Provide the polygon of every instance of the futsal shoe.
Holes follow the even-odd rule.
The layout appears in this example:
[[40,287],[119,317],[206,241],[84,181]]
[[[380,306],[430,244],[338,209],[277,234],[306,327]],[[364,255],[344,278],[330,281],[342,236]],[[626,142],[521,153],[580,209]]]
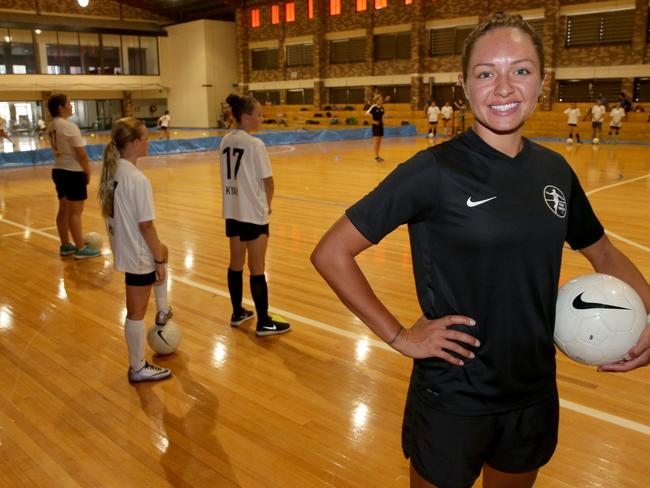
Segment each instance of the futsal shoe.
[[231,315],[230,324],[233,327],[238,327],[247,321],[252,320],[255,316],[255,312],[248,310],[242,308],[240,313]]
[[167,321],[173,317],[173,313],[170,305],[167,313],[166,313],[162,311],[158,311],[156,315],[155,324],[160,326],[164,326],[167,322]]
[[74,244],[68,243],[70,244],[65,244],[60,246],[60,256],[68,256],[74,254],[77,250],[76,246]]
[[89,246],[85,246],[85,247],[81,249],[77,249],[74,254],[75,259],[88,259],[97,257],[101,255],[101,252],[98,250]]
[[380,162],[384,162],[384,159],[378,156],[376,157],[375,158],[375,162],[379,163]]
[[130,366],[128,372],[128,378],[131,383],[154,381],[162,380],[171,376],[171,370],[167,368],[163,368],[149,363],[145,361],[145,365],[137,371],[134,371]]
[[290,324],[286,320],[279,316],[271,316],[273,317],[268,317],[265,323],[258,322],[256,330],[256,336],[264,336],[280,334],[290,331]]

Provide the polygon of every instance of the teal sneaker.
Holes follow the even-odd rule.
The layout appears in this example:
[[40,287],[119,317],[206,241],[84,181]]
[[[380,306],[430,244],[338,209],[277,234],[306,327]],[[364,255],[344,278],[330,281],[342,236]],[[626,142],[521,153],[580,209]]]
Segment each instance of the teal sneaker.
[[61,245],[60,248],[60,256],[67,256],[75,253],[77,249],[75,245],[70,243],[69,244]]
[[87,245],[81,249],[77,249],[74,254],[74,259],[86,259],[93,258],[97,257],[101,255],[101,251]]

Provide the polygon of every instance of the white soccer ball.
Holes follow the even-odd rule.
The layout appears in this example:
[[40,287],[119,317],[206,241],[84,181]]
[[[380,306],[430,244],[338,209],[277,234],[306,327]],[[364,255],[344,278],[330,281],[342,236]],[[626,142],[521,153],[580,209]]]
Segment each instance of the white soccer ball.
[[574,142],[572,138],[567,138],[566,141],[567,144],[572,144]]
[[434,134],[433,133],[429,133],[428,136],[428,138],[434,138]]
[[592,143],[596,145],[599,144],[600,140],[599,142],[599,138],[594,138],[592,141]]
[[587,274],[570,281],[559,289],[556,307],[556,317],[554,333],[554,340],[559,349],[570,358],[583,364],[598,365],[617,362],[623,359],[628,350],[635,345],[646,326],[647,317],[645,307],[637,292],[624,282],[615,277],[603,274]]
[[180,329],[174,321],[169,320],[165,325],[154,325],[150,327],[147,333],[147,340],[150,346],[157,354],[164,355],[170,354],[176,351],[182,339],[182,334]]
[[101,234],[94,232],[88,232],[84,237],[84,244],[101,251],[103,240]]

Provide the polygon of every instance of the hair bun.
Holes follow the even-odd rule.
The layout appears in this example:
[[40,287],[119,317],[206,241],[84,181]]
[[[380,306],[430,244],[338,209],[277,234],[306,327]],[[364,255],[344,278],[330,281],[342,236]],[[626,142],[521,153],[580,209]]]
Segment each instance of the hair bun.
[[230,106],[234,108],[242,105],[243,104],[243,100],[238,95],[234,94],[230,94],[227,98],[226,101]]

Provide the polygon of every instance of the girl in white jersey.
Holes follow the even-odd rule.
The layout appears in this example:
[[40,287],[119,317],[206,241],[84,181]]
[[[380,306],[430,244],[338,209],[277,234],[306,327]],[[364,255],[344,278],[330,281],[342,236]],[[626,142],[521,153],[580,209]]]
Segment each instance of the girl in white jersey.
[[221,179],[223,195],[223,214],[226,221],[226,232],[230,246],[230,259],[228,271],[228,284],[233,310],[230,323],[234,328],[254,318],[254,312],[242,308],[243,272],[247,251],[250,276],[250,287],[258,318],[256,332],[258,336],[280,334],[290,330],[290,325],[278,316],[270,317],[268,313],[268,290],[265,275],[265,256],[269,234],[269,222],[274,186],[269,158],[263,142],[248,133],[260,129],[263,119],[262,108],[258,101],[249,96],[240,96],[232,94],[226,100],[231,108],[236,128],[223,138],[220,146],[221,164]]
[[65,94],[55,94],[48,99],[48,110],[53,118],[48,127],[48,131],[51,147],[55,157],[52,173],[52,179],[55,184],[59,205],[56,221],[56,225],[60,240],[60,256],[74,255],[75,259],[85,259],[101,256],[100,251],[84,244],[82,228],[82,214],[84,206],[84,202],[87,198],[87,186],[90,182],[91,172],[88,157],[84,147],[85,145],[79,129],[75,124],[67,120],[73,113],[72,105]]
[[164,325],[173,315],[167,301],[167,248],[159,240],[154,223],[155,215],[151,185],[145,175],[135,167],[138,158],[146,156],[148,149],[148,132],[143,122],[133,117],[126,117],[116,121],[113,126],[111,140],[104,150],[102,174],[98,196],[106,223],[114,258],[115,271],[125,272],[127,316],[125,320],[124,329],[129,357],[128,378],[130,382],[154,381],[170,377],[171,370],[148,363],[145,359],[145,335],[144,318],[153,284],[157,306],[156,325]]

